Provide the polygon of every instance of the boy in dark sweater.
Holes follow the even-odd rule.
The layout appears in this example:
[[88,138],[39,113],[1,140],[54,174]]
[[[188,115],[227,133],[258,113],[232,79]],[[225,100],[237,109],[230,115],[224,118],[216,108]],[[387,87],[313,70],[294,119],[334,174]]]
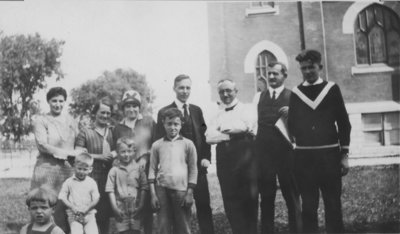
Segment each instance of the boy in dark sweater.
[[289,130],[296,140],[295,159],[295,172],[302,200],[303,231],[307,233],[318,232],[318,220],[317,213],[319,201],[319,191],[321,191],[325,209],[326,231],[330,233],[340,233],[344,231],[341,207],[341,192],[342,182],[341,177],[347,174],[349,169],[348,162],[348,156],[351,126],[340,90],[336,84],[322,80],[319,74],[322,69],[321,54],[314,50],[305,50],[295,58],[299,63],[304,80],[301,84],[293,89],[290,100],[288,122]]

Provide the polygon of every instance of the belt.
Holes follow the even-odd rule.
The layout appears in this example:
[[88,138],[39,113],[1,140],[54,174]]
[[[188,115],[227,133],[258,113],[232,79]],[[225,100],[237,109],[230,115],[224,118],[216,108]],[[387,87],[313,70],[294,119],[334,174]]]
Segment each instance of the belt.
[[232,141],[247,140],[252,140],[254,139],[253,135],[250,135],[252,134],[246,132],[246,133],[231,134],[230,136],[230,140],[228,141]]
[[295,149],[323,149],[332,148],[339,147],[339,143],[335,143],[335,144],[326,145],[318,146],[302,146],[296,145]]

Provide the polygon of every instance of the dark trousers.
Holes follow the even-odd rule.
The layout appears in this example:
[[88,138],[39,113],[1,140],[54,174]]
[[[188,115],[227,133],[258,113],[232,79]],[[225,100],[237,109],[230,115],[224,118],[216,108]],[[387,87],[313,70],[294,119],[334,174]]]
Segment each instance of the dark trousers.
[[217,146],[217,176],[219,180],[225,212],[231,226],[233,234],[251,234],[257,232],[257,192],[255,162],[255,158],[252,147],[253,145],[252,140],[242,139],[244,140],[232,140],[228,142],[219,143]]
[[190,234],[191,232],[190,228],[191,212],[191,208],[183,207],[182,203],[186,195],[187,191],[179,191],[170,189],[160,186],[156,186],[156,190],[158,198],[160,204],[160,208],[157,214],[158,216],[158,233],[163,234]]
[[296,176],[298,180],[299,187],[302,200],[302,207],[303,229],[305,233],[314,233],[318,232],[318,216],[317,212],[319,203],[319,195],[321,191],[325,209],[325,218],[326,232],[331,233],[341,233],[344,231],[341,206],[341,190],[342,188],[340,156],[339,149],[335,148],[334,149],[314,150],[296,150],[295,154]]
[[200,231],[201,234],[214,234],[214,227],[212,217],[212,212],[210,204],[210,195],[208,185],[207,174],[205,173],[199,173],[198,176],[197,184],[194,191],[194,196],[199,227]]
[[261,233],[274,233],[275,203],[277,185],[276,180],[278,178],[281,191],[287,206],[288,212],[289,233],[297,233],[302,231],[302,220],[301,213],[300,196],[296,180],[294,174],[294,165],[293,151],[290,146],[275,129],[270,129],[267,133],[257,137],[256,144],[258,164],[258,187],[261,199]]
[[145,234],[152,234],[153,226],[153,211],[151,205],[150,193],[149,192],[146,194],[145,201],[145,206],[143,210],[142,217],[141,221],[142,219],[143,229]]

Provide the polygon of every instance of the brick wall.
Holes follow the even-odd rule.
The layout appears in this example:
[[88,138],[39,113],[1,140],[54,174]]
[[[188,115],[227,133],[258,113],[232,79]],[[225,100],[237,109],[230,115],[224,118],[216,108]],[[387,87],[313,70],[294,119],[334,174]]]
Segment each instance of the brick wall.
[[[279,2],[279,15],[263,14],[246,16],[245,12],[249,5],[248,1],[235,3],[208,3],[209,18],[210,64],[210,84],[212,91],[212,100],[219,100],[216,91],[216,82],[223,78],[229,78],[237,82],[239,90],[239,98],[245,102],[250,102],[256,90],[254,74],[244,74],[244,61],[247,54],[254,45],[263,40],[268,40],[280,46],[288,57],[289,67],[289,75],[285,85],[290,89],[302,81],[301,76],[295,57],[300,52],[300,40],[297,2]],[[358,102],[388,100],[399,100],[400,77],[399,73],[388,72],[365,74],[351,74],[351,68],[356,65],[353,34],[344,34],[342,28],[343,15],[354,2],[323,2],[321,7],[321,2],[302,2],[306,48],[312,48],[321,51],[324,58],[326,53],[327,61],[322,61],[325,66],[321,75],[340,85],[346,102]],[[384,4],[399,14],[400,10],[400,2],[385,2]],[[324,48],[324,39],[326,43]]]

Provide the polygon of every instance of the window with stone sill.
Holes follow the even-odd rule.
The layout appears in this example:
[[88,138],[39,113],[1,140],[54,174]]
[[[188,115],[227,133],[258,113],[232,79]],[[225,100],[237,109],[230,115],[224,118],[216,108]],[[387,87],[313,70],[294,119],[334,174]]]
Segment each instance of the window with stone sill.
[[251,1],[249,6],[246,10],[246,16],[257,14],[277,14],[279,9],[275,3],[276,2],[270,1],[253,1],[252,3]]
[[369,145],[369,146],[374,145],[378,146],[381,145],[385,146],[390,145],[400,145],[400,112],[385,112],[383,113],[368,113],[362,114],[362,118],[364,138],[364,144]]
[[355,32],[354,32],[356,48],[357,65],[364,65],[385,64],[389,66],[400,66],[400,21],[398,15],[388,7],[378,4],[372,4],[361,11],[356,19],[354,27]]

